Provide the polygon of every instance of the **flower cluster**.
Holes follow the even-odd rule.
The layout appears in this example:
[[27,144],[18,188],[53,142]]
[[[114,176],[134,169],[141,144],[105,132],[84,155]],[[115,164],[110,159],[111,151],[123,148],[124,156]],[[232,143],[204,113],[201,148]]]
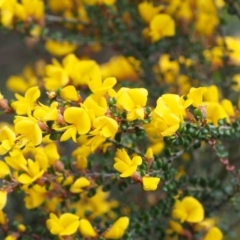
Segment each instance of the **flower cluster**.
[[7,79],[6,86],[14,95],[7,94],[1,87],[0,100],[0,114],[4,115],[0,123],[0,237],[7,240],[54,238],[64,240],[82,239],[89,240],[121,239],[212,240],[223,240],[223,235],[231,238],[239,220],[239,200],[240,178],[239,173],[240,107],[239,38],[231,35],[226,22],[233,24],[226,14],[240,15],[234,1],[226,0],[184,0],[143,1],[121,0],[0,0],[0,19],[1,29],[21,35],[27,47],[34,53],[30,59],[42,57],[24,67],[20,74],[15,73]]

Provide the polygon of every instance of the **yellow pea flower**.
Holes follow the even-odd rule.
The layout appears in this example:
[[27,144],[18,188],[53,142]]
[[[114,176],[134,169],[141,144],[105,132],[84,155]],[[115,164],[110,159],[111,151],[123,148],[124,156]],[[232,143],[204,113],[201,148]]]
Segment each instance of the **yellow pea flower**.
[[171,16],[167,14],[158,14],[154,16],[150,23],[150,30],[149,34],[152,42],[155,42],[166,36],[168,37],[176,35],[175,34],[175,23]]
[[144,118],[144,106],[146,105],[148,92],[146,89],[142,88],[128,89],[130,88],[121,88],[116,95],[117,105],[119,108],[124,109],[130,113],[127,114],[127,118],[130,122],[136,119],[140,119],[143,120]]
[[205,101],[212,102],[218,102],[219,100],[219,90],[217,86],[216,85],[212,85],[207,87],[206,86],[207,90],[204,94],[203,97]]
[[85,237],[97,237],[97,233],[93,227],[92,226],[90,222],[86,219],[81,219],[79,223],[79,230],[81,234]]
[[19,135],[16,139],[16,146],[20,148],[21,148],[28,144],[32,146],[37,146],[41,144],[42,140],[42,132],[38,124],[38,122],[35,118],[31,117],[32,116],[26,117],[16,116],[14,122],[15,126],[15,130],[18,135],[19,133]]
[[86,85],[91,81],[89,80],[94,80],[95,83],[100,82],[101,82],[101,74],[99,66],[95,61],[91,60],[80,60],[73,54],[69,54],[64,58],[62,62],[63,66],[64,69],[72,81],[73,86]]
[[211,102],[204,102],[204,103],[206,106],[207,114],[207,118],[208,122],[212,122],[213,123],[217,126],[218,125],[218,121],[219,119],[223,119],[226,118],[228,122],[229,120],[229,119],[228,115],[224,109],[219,103]]
[[0,161],[0,179],[4,178],[5,176],[11,174],[11,172],[8,165],[3,161]]
[[4,0],[6,1],[2,1],[0,6],[1,12],[1,17],[0,21],[3,26],[9,28],[11,28],[13,19],[14,17],[14,11],[16,4],[16,0]]
[[129,218],[127,217],[120,217],[103,235],[106,239],[118,239],[122,238],[125,232],[128,227],[129,223]]
[[29,159],[27,161],[27,165],[21,165],[22,169],[25,173],[20,174],[17,179],[17,181],[23,184],[30,184],[42,176],[44,172],[45,171],[41,169],[40,166],[39,162],[34,162],[33,160]]
[[71,85],[70,85],[68,86],[67,86],[62,89],[61,88],[60,94],[61,98],[65,100],[73,101],[77,101],[79,100],[79,96],[75,87]]
[[141,62],[133,57],[127,57],[120,55],[116,56],[114,56],[107,62],[101,65],[101,72],[102,76],[104,79],[112,76],[115,76],[116,79],[121,80],[126,80],[126,79],[134,81],[139,79],[138,72],[142,71],[141,70]]
[[84,188],[90,186],[91,183],[90,182],[87,178],[83,177],[78,178],[71,186],[70,191],[70,192],[75,193],[79,193],[84,191],[83,187]]
[[187,196],[180,201],[180,200],[176,200],[176,202],[173,209],[172,214],[173,217],[180,220],[181,223],[186,222],[184,221],[191,223],[197,223],[201,222],[204,218],[204,209],[202,205],[198,200],[193,197],[189,196]]
[[188,99],[192,100],[192,105],[195,107],[197,107],[202,104],[203,94],[207,92],[207,88],[206,87],[202,87],[196,88],[192,87],[189,92],[187,96],[188,98]]
[[11,105],[14,109],[18,115],[22,115],[26,114],[30,111],[31,111],[35,108],[35,104],[36,100],[40,97],[40,92],[39,87],[35,86],[28,89],[24,96],[24,97],[16,93],[15,96],[17,99],[17,101],[14,101]]
[[47,145],[46,145],[43,150],[47,157],[49,164],[52,165],[57,161],[59,160],[60,156],[58,152],[58,151],[57,147],[55,143],[51,143]]
[[39,103],[40,106],[36,106],[34,112],[33,111],[33,116],[37,119],[38,119],[44,122],[47,121],[56,121],[59,113],[57,108],[58,106],[58,102],[52,102],[50,106],[51,107]]
[[58,129],[59,130],[63,129],[61,130],[67,129],[61,137],[60,141],[65,141],[69,139],[70,138],[72,138],[75,143],[76,141],[76,135],[79,134],[81,135],[86,134],[90,131],[91,127],[91,121],[89,116],[87,112],[83,109],[79,107],[68,107],[64,112],[64,120],[71,125]]
[[170,228],[175,232],[180,235],[181,233],[182,235],[183,229],[182,225],[175,221],[170,220],[169,223]]
[[150,177],[146,176],[142,178],[143,182],[143,189],[146,191],[152,191],[156,190],[160,181],[160,178],[156,177]]
[[67,72],[56,59],[52,59],[52,64],[46,65],[45,70],[47,77],[44,78],[44,86],[48,91],[52,90],[54,91],[61,87],[62,87],[68,84],[69,80],[69,76]]
[[10,151],[9,155],[11,156],[6,156],[4,159],[7,164],[14,169],[18,171],[22,169],[21,166],[22,165],[26,165],[27,163],[27,161],[24,156],[22,151],[19,149],[15,149],[11,151]]
[[180,68],[179,63],[177,60],[170,60],[170,55],[168,54],[162,54],[159,59],[158,64],[160,68],[161,72],[164,76],[164,81],[166,81],[168,83],[172,83],[176,81],[176,77],[178,76]]
[[0,129],[0,155],[4,155],[6,153],[12,148],[15,143],[15,134],[8,126],[4,126],[4,127]]
[[148,124],[149,125],[144,126],[146,130],[150,135],[151,136],[155,136],[156,134],[160,137],[171,136],[179,129],[181,121],[181,119],[168,110],[169,111],[166,111],[164,115],[161,116],[157,115],[154,111],[153,115],[153,119],[152,123]]
[[68,236],[74,234],[77,230],[79,226],[79,217],[75,215],[70,213],[66,213],[62,214],[59,218],[53,213],[50,213],[50,219],[48,219],[46,223],[47,227],[53,235],[66,236]]
[[45,44],[45,49],[50,53],[55,56],[63,56],[73,52],[79,47],[77,46],[79,45],[68,42],[64,41],[65,42],[61,42],[53,40],[49,39],[51,40],[47,40]]
[[136,172],[137,168],[137,166],[142,164],[142,158],[139,156],[134,156],[132,160],[130,158],[125,149],[117,149],[116,157],[114,159],[115,161],[114,168],[121,173],[120,176],[120,177],[127,178],[125,177],[130,177]]
[[0,211],[0,225],[2,225],[6,224],[7,220],[5,215],[3,211],[1,209]]
[[85,109],[90,110],[92,110],[94,113],[95,117],[102,116],[107,112],[108,106],[106,99],[106,98],[100,95],[97,95],[93,94],[88,97],[87,97],[82,105]]
[[[102,96],[106,93],[112,89],[117,82],[116,78],[112,77],[106,78],[103,82],[102,79],[99,77],[95,77],[97,78],[90,79],[90,82],[89,80],[88,85],[91,91],[95,94],[102,95]],[[100,70],[99,68],[99,72],[100,74]]]
[[[17,14],[20,18],[21,16],[21,20],[26,21],[30,18],[29,17],[33,18],[37,20],[41,20],[44,16],[44,2],[41,0],[22,0],[21,2],[21,6],[19,3],[17,10],[20,10],[20,12],[17,12]],[[22,9],[19,9],[20,8]]]
[[46,186],[41,186],[37,184],[36,184],[30,188],[29,189],[28,185],[24,185],[22,189],[26,193],[26,197],[24,199],[25,205],[27,209],[31,209],[39,207],[46,199],[46,195],[47,191],[45,187]]
[[228,115],[230,117],[234,117],[235,115],[235,111],[233,105],[231,101],[227,99],[223,99],[220,103],[223,108]]
[[[28,66],[24,68],[23,73],[23,76],[19,75],[13,75],[8,78],[6,84],[7,88],[13,92],[21,92],[23,93],[27,91],[30,87],[35,86],[39,83],[37,83],[37,78],[32,71],[33,70],[29,67],[31,66]],[[31,77],[30,74],[24,74],[25,73],[26,73],[27,72],[31,72]],[[31,70],[28,70],[29,69]]]
[[17,240],[17,237],[13,235],[9,235],[5,237],[4,240]]
[[162,96],[158,98],[157,102],[157,106],[154,111],[156,113],[160,116],[166,115],[169,110],[176,116],[180,118],[182,123],[184,117],[186,116],[186,108],[191,105],[192,101],[190,100],[186,100],[186,101],[181,97],[176,94],[163,94]]
[[221,240],[223,239],[223,235],[221,230],[220,229],[216,227],[212,227],[207,233],[204,237],[203,240],[214,240],[212,239],[217,240]]
[[7,200],[7,191],[1,190],[0,191],[0,210],[1,210],[5,207]]
[[214,33],[215,28],[217,27],[219,23],[219,19],[217,15],[215,14],[211,14],[202,12],[201,11],[196,20],[195,28],[197,32],[203,35],[208,36]]
[[108,5],[112,5],[117,1],[115,0],[84,0],[84,4],[85,3],[88,5],[105,4]]
[[151,2],[142,2],[138,4],[138,10],[141,17],[146,23],[149,23],[156,14],[157,14],[165,7],[161,6],[153,6],[153,3]]
[[105,138],[113,138],[117,132],[118,130],[118,123],[113,119],[109,117],[105,116],[100,116],[96,118],[95,118],[93,122],[93,127],[96,128],[89,133],[92,135],[98,135]]

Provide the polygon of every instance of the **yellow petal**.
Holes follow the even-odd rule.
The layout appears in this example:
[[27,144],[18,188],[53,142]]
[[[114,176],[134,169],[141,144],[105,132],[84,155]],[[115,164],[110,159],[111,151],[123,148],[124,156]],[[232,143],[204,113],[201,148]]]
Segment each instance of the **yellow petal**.
[[1,190],[0,193],[0,210],[1,210],[5,207],[7,200],[7,192],[3,190]]
[[129,218],[127,217],[121,217],[114,223],[104,235],[105,238],[108,239],[117,239],[122,238],[125,232],[128,227],[129,223]]
[[212,227],[207,233],[203,239],[204,240],[221,240],[223,239],[223,235],[220,229],[216,227]]
[[80,233],[85,237],[96,237],[97,235],[96,231],[95,231],[90,222],[86,219],[82,219],[80,220],[79,229]]

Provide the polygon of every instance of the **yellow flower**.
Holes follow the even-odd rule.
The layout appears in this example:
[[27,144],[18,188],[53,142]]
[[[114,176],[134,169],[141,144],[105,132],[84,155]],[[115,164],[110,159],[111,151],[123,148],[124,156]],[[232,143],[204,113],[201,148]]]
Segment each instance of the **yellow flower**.
[[157,102],[157,106],[154,111],[156,113],[160,116],[166,115],[169,110],[176,116],[180,118],[180,119],[182,123],[183,119],[186,115],[186,108],[191,105],[192,101],[190,100],[186,100],[186,101],[181,97],[176,94],[163,94],[162,96],[158,98]]
[[4,178],[5,176],[10,174],[11,172],[8,166],[4,161],[0,161],[0,179]]
[[129,223],[129,218],[127,217],[121,217],[104,233],[103,236],[107,239],[118,239],[122,238],[125,232],[128,227]]
[[113,56],[108,62],[101,65],[101,72],[102,76],[104,79],[112,76],[115,76],[116,79],[121,80],[127,80],[125,79],[132,80],[136,80],[139,78],[138,73],[142,69],[140,68],[141,62],[133,57],[127,57],[120,55],[118,56]]
[[136,172],[137,168],[137,166],[142,164],[142,158],[139,156],[134,156],[132,160],[130,158],[125,149],[117,149],[116,157],[114,159],[115,161],[114,168],[121,173],[120,176],[120,177],[127,178],[125,177],[130,177]]
[[104,4],[109,5],[113,5],[114,4],[116,0],[84,0],[84,4],[85,3],[89,5]]
[[175,218],[179,219],[181,223],[186,222],[184,221],[191,223],[197,223],[201,222],[204,218],[204,210],[202,205],[198,200],[193,197],[189,196],[187,196],[180,201],[180,200],[176,200],[172,213],[172,216]]
[[187,94],[188,99],[192,100],[192,105],[195,107],[197,107],[202,104],[202,102],[203,94],[207,92],[207,88],[206,87],[202,87],[196,88],[192,87],[190,90],[188,96]]
[[129,112],[127,115],[127,120],[132,121],[136,119],[140,119],[143,120],[144,118],[144,106],[146,105],[148,92],[146,89],[142,88],[128,89],[130,88],[121,88],[118,92],[116,96],[117,102],[117,106],[122,109],[124,109]]
[[79,47],[77,46],[79,45],[68,42],[64,41],[65,42],[60,42],[53,40],[47,40],[45,44],[45,49],[50,53],[55,56],[63,56],[73,52]]
[[16,4],[16,0],[6,0],[2,2],[0,6],[1,14],[0,22],[4,27],[11,28],[13,19],[14,17],[14,11]]
[[48,219],[46,223],[47,227],[53,235],[68,236],[74,234],[77,230],[79,226],[79,217],[73,214],[69,213],[65,213],[60,216],[60,218],[57,217],[54,213],[50,213],[50,219]]
[[96,128],[89,133],[92,135],[100,135],[101,137],[108,138],[113,138],[117,132],[118,130],[118,123],[113,119],[109,117],[104,116],[100,116],[96,118],[95,118],[93,122],[93,127]]
[[68,101],[77,101],[79,100],[79,96],[75,87],[71,85],[67,86],[62,89],[61,88],[60,94],[61,98]]
[[4,126],[4,127],[0,129],[0,155],[4,155],[6,153],[12,148],[15,143],[15,134],[8,126]]
[[81,219],[79,225],[79,230],[81,234],[85,237],[95,237],[97,236],[97,232],[95,230],[92,226],[90,222],[86,219]]
[[235,116],[235,111],[231,101],[227,99],[223,99],[220,104],[221,104],[221,105],[227,114],[228,116],[233,117]]
[[170,228],[175,232],[180,235],[183,231],[183,229],[182,225],[175,221],[170,220],[169,223]]
[[156,190],[160,181],[160,178],[156,177],[148,177],[146,176],[142,178],[143,182],[143,189],[146,191],[152,191]]
[[217,15],[216,14],[212,14],[201,12],[200,13],[197,18],[195,26],[197,32],[203,35],[209,36],[209,35],[213,34],[215,29],[218,25],[219,23],[219,19]]
[[69,81],[69,77],[67,72],[56,59],[54,59],[52,60],[53,64],[46,65],[45,69],[47,77],[44,78],[44,87],[48,90],[56,90],[61,87],[66,86]]
[[91,94],[89,97],[87,97],[82,105],[85,109],[90,110],[92,110],[94,113],[95,117],[102,116],[107,112],[108,106],[106,99],[106,98],[100,95]]
[[178,129],[180,125],[181,122],[183,122],[183,119],[186,115],[186,108],[190,105],[192,101],[190,100],[185,100],[179,96],[175,94],[165,94],[158,98],[157,102],[157,106],[152,112],[152,120],[150,124],[143,125],[149,135],[152,137],[157,137],[157,136],[161,138],[165,136],[170,136],[174,134]]
[[61,137],[60,141],[65,141],[69,139],[70,138],[72,138],[75,143],[76,141],[76,135],[78,134],[83,135],[81,134],[86,134],[90,131],[91,127],[91,121],[89,116],[87,112],[83,109],[79,107],[68,107],[64,112],[64,120],[71,125],[61,128],[59,129],[67,129]]
[[26,117],[16,116],[14,122],[15,126],[15,130],[18,135],[19,133],[19,135],[16,139],[16,146],[20,148],[24,147],[27,143],[28,144],[32,146],[37,146],[41,144],[42,140],[42,132],[38,124],[38,121],[34,118],[30,116],[31,117]]
[[23,188],[24,192],[28,195],[24,198],[25,205],[27,209],[31,209],[39,207],[46,199],[46,195],[47,191],[45,188],[45,186],[41,186],[37,184],[36,184],[30,188],[26,185],[23,186]]
[[36,77],[32,67],[28,66],[26,66],[23,70],[22,75],[13,75],[8,78],[6,84],[7,88],[13,92],[20,92],[25,93],[29,88],[37,85],[37,77]]
[[22,165],[26,165],[27,163],[27,162],[24,156],[22,151],[20,149],[16,149],[12,150],[9,154],[11,155],[4,158],[4,159],[9,166],[18,171],[22,169],[21,167]]
[[168,83],[173,83],[175,81],[180,69],[178,61],[174,60],[170,60],[170,55],[168,54],[162,54],[160,58],[159,59],[158,64],[162,73],[164,74],[164,80]]
[[1,190],[0,191],[0,210],[1,210],[5,207],[7,200],[7,191]]
[[29,88],[25,94],[25,95],[23,98],[21,95],[17,94],[15,94],[15,96],[18,100],[13,102],[11,105],[15,110],[18,115],[22,115],[26,114],[34,109],[36,100],[40,97],[40,92],[39,87],[35,86],[37,87],[33,87]]
[[228,122],[229,120],[229,118],[226,112],[222,106],[218,103],[212,102],[204,102],[204,105],[206,105],[207,114],[207,118],[208,122],[214,123],[214,125],[218,126],[218,121],[219,119],[223,119],[226,118]]
[[30,17],[36,20],[41,20],[44,16],[44,2],[41,0],[23,0],[21,1],[22,5],[18,5],[18,6],[17,10],[19,10],[19,12],[17,11],[17,15],[22,19],[20,20],[27,21],[29,18]]
[[23,165],[21,166],[22,170],[24,170],[25,173],[20,174],[17,179],[17,181],[23,184],[30,184],[42,176],[44,172],[44,170],[41,170],[39,162],[37,161],[34,162],[33,160],[29,159],[27,161],[27,165]]
[[101,74],[99,66],[95,61],[91,60],[80,60],[73,54],[69,54],[62,61],[64,69],[72,81],[73,86],[85,85],[89,85],[87,84],[92,80],[96,83],[101,81]]
[[207,233],[204,237],[203,240],[214,240],[212,239],[217,240],[221,240],[223,239],[223,235],[220,229],[216,227],[212,227]]
[[7,220],[5,215],[3,211],[1,209],[0,211],[0,225],[4,225],[5,224]]
[[206,86],[207,90],[204,94],[203,97],[205,101],[212,102],[218,102],[219,100],[219,90],[217,86],[216,85],[212,85],[207,87]]
[[60,156],[58,152],[58,151],[57,147],[55,143],[51,143],[47,145],[46,145],[43,150],[47,157],[48,161],[49,164],[52,165],[57,161],[59,160]]
[[18,227],[18,231],[23,232],[27,231],[26,230],[26,226],[22,224],[18,224],[17,229]]
[[99,78],[95,77],[97,78],[90,79],[90,82],[89,80],[88,85],[91,91],[95,94],[102,95],[102,96],[106,93],[113,88],[113,87],[117,82],[117,80],[113,77],[106,78],[103,82],[102,79],[98,77]]
[[91,183],[90,182],[87,178],[83,177],[78,178],[71,186],[70,191],[70,192],[75,193],[79,193],[85,190],[83,188],[90,186]]
[[163,6],[158,6],[154,7],[152,2],[142,2],[138,4],[138,9],[139,13],[143,20],[147,23],[149,23],[156,14],[164,8]]
[[150,30],[149,34],[152,42],[155,42],[166,36],[168,37],[176,35],[175,34],[175,23],[171,16],[167,14],[159,14],[155,16],[154,17],[150,23]]
[[41,104],[39,101],[39,106],[36,106],[34,111],[33,115],[35,118],[45,122],[46,121],[56,121],[59,113],[57,108],[58,106],[58,102],[52,102],[50,106],[51,107]]

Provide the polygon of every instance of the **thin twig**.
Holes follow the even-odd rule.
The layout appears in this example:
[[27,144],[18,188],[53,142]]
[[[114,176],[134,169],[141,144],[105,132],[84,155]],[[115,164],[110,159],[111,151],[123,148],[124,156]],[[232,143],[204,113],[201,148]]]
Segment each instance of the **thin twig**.
[[78,24],[82,24],[87,25],[89,24],[85,22],[77,19],[71,18],[66,18],[59,16],[51,15],[47,14],[46,16],[45,14],[45,20],[49,22],[54,22],[65,23],[68,22],[66,23]]

